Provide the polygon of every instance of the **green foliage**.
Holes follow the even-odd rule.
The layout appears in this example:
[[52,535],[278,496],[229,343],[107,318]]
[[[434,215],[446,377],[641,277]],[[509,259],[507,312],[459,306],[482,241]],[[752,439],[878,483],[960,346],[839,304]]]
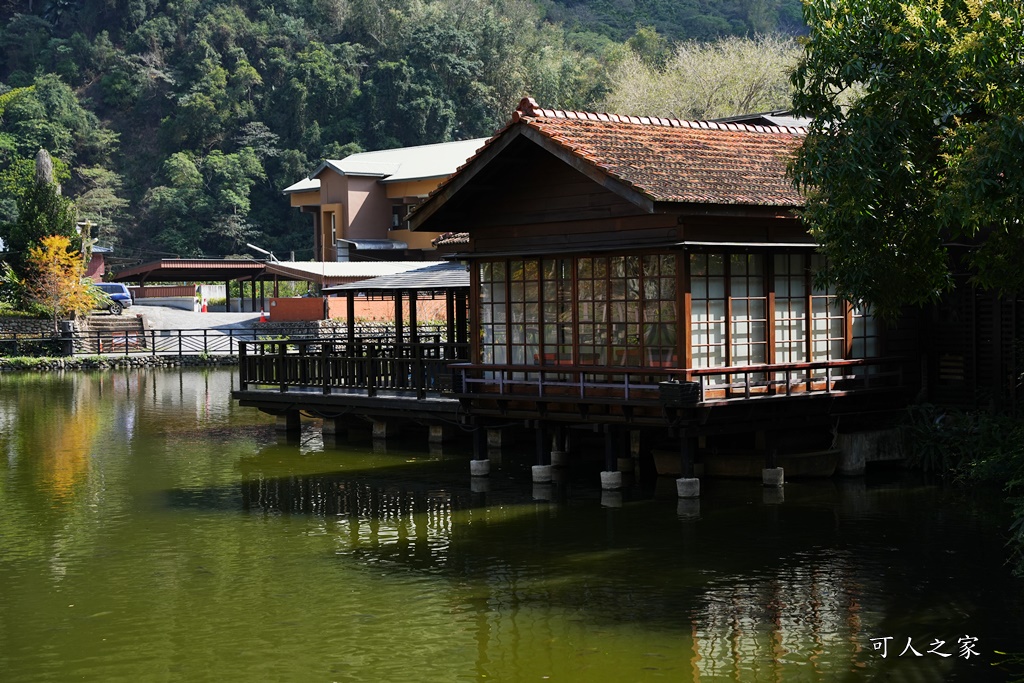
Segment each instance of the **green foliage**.
[[1024,148],[1024,92],[1019,88],[1024,67],[1024,11],[1017,0],[939,2],[935,0],[808,0],[804,12],[811,31],[804,58],[793,77],[796,111],[815,120],[791,171],[795,180],[809,195],[804,218],[830,261],[829,275],[843,298],[870,304],[879,315],[895,315],[903,305],[931,302],[951,286],[950,267],[945,244],[954,241],[980,244],[970,259],[979,284],[1015,292],[1024,289],[1024,274],[1017,264],[1024,253],[1024,225],[1019,221],[1024,205],[1024,177],[1017,171]]
[[1012,508],[1011,538],[1009,543],[1014,556],[1016,573],[1024,576],[1024,421],[1018,417],[994,414],[982,411],[966,412],[943,410],[931,405],[918,405],[910,408],[904,430],[908,451],[907,465],[967,484],[994,484],[1002,487]]
[[77,215],[74,203],[59,193],[56,185],[52,183],[37,183],[33,180],[17,199],[17,217],[14,222],[0,226],[0,236],[4,241],[7,251],[6,260],[21,277],[26,275],[26,261],[30,249],[48,236],[55,235],[64,236],[71,240],[78,241],[76,226]]
[[25,283],[17,274],[13,269],[9,263],[3,262],[0,266],[0,310],[3,310],[5,315],[10,311],[20,309],[24,299],[25,289]]
[[0,91],[10,86],[35,86],[33,92],[8,103],[0,128],[0,222],[15,220],[18,182],[3,181],[42,146],[73,172],[61,181],[106,242],[118,242],[118,257],[148,259],[169,254],[221,256],[236,251],[239,241],[253,240],[278,252],[311,253],[308,218],[291,209],[279,192],[326,158],[338,158],[354,151],[486,136],[505,123],[518,101],[527,93],[549,108],[595,109],[609,91],[609,71],[627,52],[622,40],[655,65],[671,54],[672,41],[775,29],[799,0],[681,1],[656,0],[534,3],[530,0],[234,0],[228,2],[136,0],[43,0],[31,4],[0,3]]

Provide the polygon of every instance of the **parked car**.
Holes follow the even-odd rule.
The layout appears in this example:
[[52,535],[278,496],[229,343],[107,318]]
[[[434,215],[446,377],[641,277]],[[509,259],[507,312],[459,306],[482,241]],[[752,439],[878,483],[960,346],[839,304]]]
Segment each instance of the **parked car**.
[[94,286],[104,293],[109,302],[102,306],[106,310],[115,315],[121,315],[124,309],[132,306],[132,298],[127,286],[121,283],[96,283]]

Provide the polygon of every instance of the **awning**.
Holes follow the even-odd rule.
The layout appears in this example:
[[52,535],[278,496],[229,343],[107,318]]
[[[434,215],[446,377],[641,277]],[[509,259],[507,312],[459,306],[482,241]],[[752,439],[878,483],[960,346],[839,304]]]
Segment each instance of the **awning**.
[[260,276],[264,271],[264,262],[242,259],[165,259],[136,266],[119,271],[110,278],[114,282],[137,282],[141,284],[159,282],[187,282],[244,280]]
[[435,291],[444,291],[456,289],[468,289],[470,285],[469,273],[465,265],[455,262],[442,262],[431,264],[401,273],[376,277],[358,282],[323,288],[324,294],[334,294],[354,292],[375,293],[393,292],[398,290]]

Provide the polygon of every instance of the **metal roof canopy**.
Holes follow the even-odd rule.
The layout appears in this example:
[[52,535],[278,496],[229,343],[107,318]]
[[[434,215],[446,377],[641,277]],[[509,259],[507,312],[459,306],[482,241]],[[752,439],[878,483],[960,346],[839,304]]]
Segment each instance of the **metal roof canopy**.
[[402,273],[381,276],[361,281],[326,288],[322,291],[327,294],[358,292],[392,292],[397,290],[434,291],[443,291],[455,289],[468,289],[470,285],[469,271],[465,265],[457,262],[445,262],[431,265]]
[[254,279],[264,274],[265,262],[241,259],[163,259],[122,270],[112,277],[112,281],[121,282],[137,281],[140,285],[150,282],[215,281],[241,280]]
[[436,262],[410,261],[349,261],[345,262],[275,262],[266,264],[266,276],[276,276],[282,279],[313,282],[323,286],[336,285],[387,275],[391,275],[435,264]]

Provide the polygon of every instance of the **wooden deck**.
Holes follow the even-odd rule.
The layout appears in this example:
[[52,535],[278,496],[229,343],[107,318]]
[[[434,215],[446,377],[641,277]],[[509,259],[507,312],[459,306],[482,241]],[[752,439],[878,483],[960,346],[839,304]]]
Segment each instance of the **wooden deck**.
[[434,339],[397,343],[390,339],[278,339],[240,343],[240,389],[233,394],[241,404],[277,414],[300,409],[325,418],[352,413],[365,417],[403,417],[419,421],[449,420],[468,415],[509,419],[661,425],[694,420],[698,413],[727,406],[773,406],[764,414],[801,413],[800,403],[807,400],[858,397],[870,401],[879,394],[893,395],[903,391],[903,360],[894,358],[862,359],[691,369],[579,365],[482,365],[467,363],[468,346]]

